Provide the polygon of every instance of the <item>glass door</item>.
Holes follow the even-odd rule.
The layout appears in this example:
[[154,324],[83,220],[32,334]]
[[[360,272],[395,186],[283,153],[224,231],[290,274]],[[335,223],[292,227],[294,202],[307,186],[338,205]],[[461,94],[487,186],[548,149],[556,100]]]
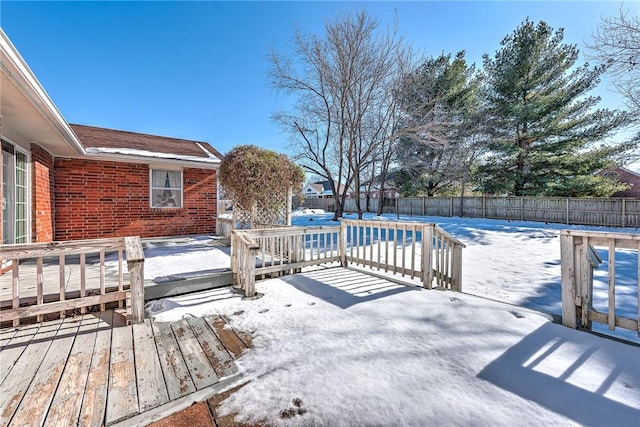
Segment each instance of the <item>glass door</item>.
[[28,163],[27,155],[15,149],[14,145],[2,140],[2,244],[27,243],[28,235]]

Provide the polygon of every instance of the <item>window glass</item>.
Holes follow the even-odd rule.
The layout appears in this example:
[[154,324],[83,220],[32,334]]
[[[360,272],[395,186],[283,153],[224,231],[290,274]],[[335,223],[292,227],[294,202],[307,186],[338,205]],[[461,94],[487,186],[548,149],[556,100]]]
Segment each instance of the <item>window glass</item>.
[[182,171],[152,170],[151,173],[151,207],[156,208],[178,208],[182,207],[182,196],[183,190],[182,175]]

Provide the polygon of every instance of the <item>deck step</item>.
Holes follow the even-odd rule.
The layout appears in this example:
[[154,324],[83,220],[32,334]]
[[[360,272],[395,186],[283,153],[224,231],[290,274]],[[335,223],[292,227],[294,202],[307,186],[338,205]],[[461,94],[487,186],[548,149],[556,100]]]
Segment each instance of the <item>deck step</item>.
[[144,292],[144,297],[146,301],[195,292],[233,285],[233,274],[230,270],[226,270],[209,274],[190,277],[184,277],[176,276],[160,282],[145,283]]

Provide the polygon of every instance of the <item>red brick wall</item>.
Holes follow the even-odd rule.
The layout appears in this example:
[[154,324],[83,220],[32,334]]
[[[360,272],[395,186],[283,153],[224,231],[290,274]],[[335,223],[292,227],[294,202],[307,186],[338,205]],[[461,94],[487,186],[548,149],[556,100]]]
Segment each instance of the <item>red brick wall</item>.
[[52,242],[54,235],[54,226],[53,222],[54,212],[54,176],[53,171],[54,161],[53,156],[41,147],[35,144],[31,144],[31,179],[32,185],[31,189],[32,205],[32,242]]
[[620,180],[625,183],[631,185],[631,187],[621,192],[614,194],[614,197],[627,197],[640,198],[640,176],[619,168],[615,170],[618,174]]
[[[2,184],[1,186],[2,180],[2,176],[3,168],[2,163],[3,165],[2,158],[2,151],[0,148],[0,203],[2,202]],[[3,233],[2,220],[2,206],[0,205],[0,243],[1,245],[3,241],[2,238]],[[1,271],[1,259],[0,261],[0,273]]]
[[133,164],[80,159],[55,158],[55,240],[66,240],[129,236],[153,237],[210,233],[215,233],[216,203],[216,171],[200,169],[184,169],[183,174],[184,193],[183,198],[183,208],[171,209],[151,209],[149,199],[149,165]]

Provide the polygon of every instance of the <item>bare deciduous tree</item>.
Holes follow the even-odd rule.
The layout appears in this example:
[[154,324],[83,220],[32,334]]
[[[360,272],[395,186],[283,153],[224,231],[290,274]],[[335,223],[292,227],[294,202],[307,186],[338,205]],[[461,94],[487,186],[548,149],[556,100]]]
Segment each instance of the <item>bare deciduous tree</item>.
[[627,105],[631,114],[640,121],[640,19],[621,8],[619,15],[615,17],[603,18],[596,33],[593,34],[593,42],[587,45],[590,51],[587,57],[594,59],[607,67],[607,71],[611,77],[616,88],[627,100]]
[[[295,97],[292,111],[275,113],[274,117],[291,135],[297,159],[306,170],[326,178],[330,183],[336,202],[335,220],[341,216],[349,188],[353,188],[358,192],[363,180],[363,172],[374,160],[381,144],[388,139],[387,126],[391,112],[389,108],[390,88],[398,77],[401,62],[406,56],[406,51],[394,28],[381,31],[379,23],[370,17],[364,10],[356,14],[347,13],[325,24],[325,33],[322,37],[314,35],[306,36],[297,32],[293,42],[295,52],[291,58],[272,52],[271,59],[270,81],[273,87]],[[362,212],[358,198],[356,204],[360,217]]]

